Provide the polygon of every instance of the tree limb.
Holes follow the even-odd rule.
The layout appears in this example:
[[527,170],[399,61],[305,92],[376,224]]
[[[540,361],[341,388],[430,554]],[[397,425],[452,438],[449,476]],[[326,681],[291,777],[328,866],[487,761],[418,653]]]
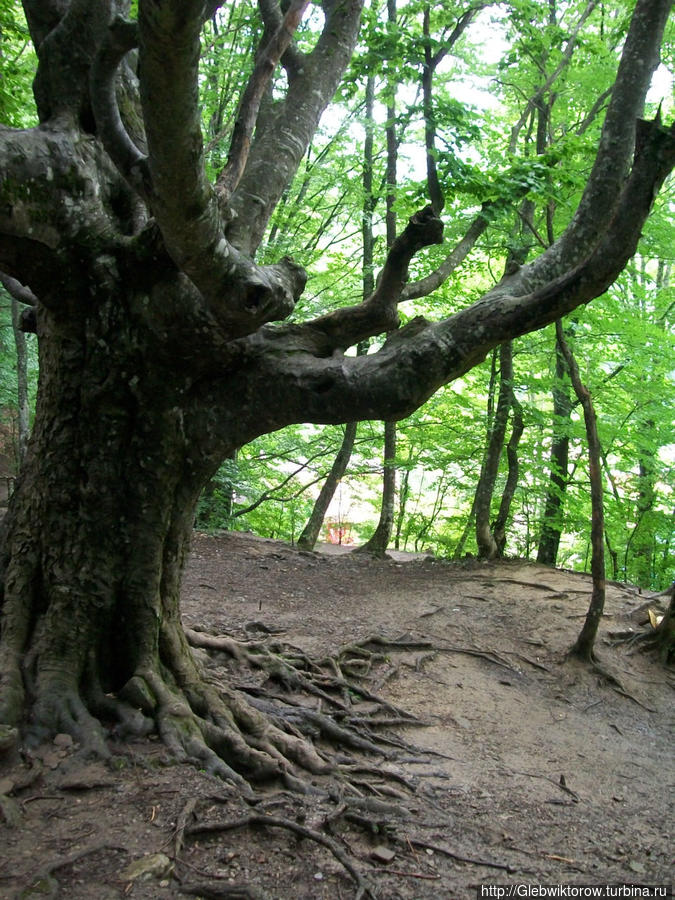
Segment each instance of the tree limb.
[[263,323],[285,317],[291,312],[304,287],[306,277],[304,271],[287,258],[272,266],[258,267],[227,240],[216,194],[205,173],[198,89],[199,39],[202,22],[203,3],[198,0],[165,0],[155,3],[141,0],[139,11],[141,97],[149,147],[150,204],[169,254],[177,266],[193,281],[226,336],[232,338],[253,332]]
[[288,47],[306,9],[310,0],[292,0],[281,23],[259,54],[257,61],[242,96],[231,142],[227,163],[218,177],[216,188],[222,200],[226,202],[240,181],[249,155],[251,138],[255,127],[262,98],[272,77],[277,64]]
[[138,46],[138,24],[118,17],[110,25],[96,56],[90,72],[90,98],[99,136],[106,150],[125,180],[143,197],[147,198],[149,176],[146,157],[130,137],[120,115],[116,94],[116,78],[119,65],[126,53]]
[[594,244],[605,228],[608,217],[615,208],[628,172],[632,155],[636,147],[636,124],[643,113],[644,101],[653,74],[659,63],[661,37],[672,6],[671,0],[638,0],[624,45],[604,123],[597,155],[578,208],[570,224],[556,246],[556,251],[564,258],[578,258],[579,248]]
[[[301,65],[289,75],[289,86],[284,98],[269,105],[264,114],[259,115],[246,167],[237,188],[230,199],[235,218],[228,224],[227,237],[235,246],[252,255],[260,243],[270,217],[305,153],[323,112],[335,93],[340,79],[350,60],[357,39],[363,0],[325,0],[322,4],[325,20],[322,32],[312,51],[301,58]],[[261,2],[261,8],[272,9],[275,4],[271,2]],[[284,54],[282,64],[287,62]]]
[[[261,367],[271,366],[267,374],[268,400],[284,423],[312,420],[329,424],[358,419],[396,419],[408,415],[444,384],[464,374],[485,357],[489,350],[503,341],[543,327],[604,292],[635,252],[642,225],[649,213],[656,192],[675,162],[675,129],[667,130],[647,121],[640,124],[641,139],[633,170],[622,192],[617,210],[602,239],[579,266],[527,294],[507,293],[502,283],[474,304],[438,324],[416,320],[394,334],[377,353],[359,357],[337,357],[317,360],[314,355],[315,322],[306,324],[287,334],[263,332],[256,338],[263,346],[273,340],[269,357],[262,353],[255,358]],[[332,340],[352,329],[364,314],[359,306],[324,317],[333,328]]]
[[22,284],[16,279],[0,271],[0,282],[11,296],[16,300],[31,307],[37,306],[38,299],[34,293],[26,286]]
[[[258,8],[265,27],[272,34],[283,26],[283,16],[278,0],[258,0]],[[281,55],[280,60],[290,80],[302,72],[305,58],[303,54],[298,51],[293,42],[290,42]]]
[[400,302],[427,296],[443,284],[452,273],[463,261],[472,249],[489,224],[489,218],[485,213],[491,204],[484,203],[481,212],[476,216],[463,236],[437,269],[423,278],[406,285],[401,292]]

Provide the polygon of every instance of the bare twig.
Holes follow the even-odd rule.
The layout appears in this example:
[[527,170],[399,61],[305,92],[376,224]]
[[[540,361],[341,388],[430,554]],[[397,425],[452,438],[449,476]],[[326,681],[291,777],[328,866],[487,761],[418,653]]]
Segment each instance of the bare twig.
[[507,864],[499,863],[488,860],[466,856],[454,852],[445,847],[406,836],[406,842],[414,846],[432,850],[436,853],[446,856],[457,861],[496,869],[512,873],[518,871],[514,867]]

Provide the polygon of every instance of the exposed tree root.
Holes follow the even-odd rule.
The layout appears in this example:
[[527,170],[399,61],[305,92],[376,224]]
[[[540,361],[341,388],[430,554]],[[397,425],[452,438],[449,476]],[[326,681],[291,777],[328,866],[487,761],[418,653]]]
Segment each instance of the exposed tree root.
[[[336,656],[313,661],[308,655],[269,636],[263,641],[238,642],[227,636],[215,637],[169,624],[162,636],[159,651],[148,652],[126,683],[114,693],[105,693],[95,679],[82,685],[62,671],[40,670],[31,688],[34,695],[31,730],[36,742],[60,732],[72,735],[83,754],[104,758],[110,757],[110,738],[156,733],[174,761],[192,763],[232,784],[239,796],[253,805],[256,783],[275,781],[293,793],[310,793],[335,800],[387,803],[402,817],[403,806],[417,785],[392,765],[369,765],[362,755],[393,763],[402,757],[420,757],[421,751],[386,729],[422,724],[418,719],[375,694],[345,670],[356,671],[353,660],[365,661],[363,678],[369,678],[375,665],[388,657],[382,652],[427,647],[426,642],[370,638],[364,647],[352,646]],[[177,860],[194,808],[186,808],[176,827],[174,856]],[[196,657],[187,642],[207,651],[206,659]],[[352,874],[363,897],[368,891],[354,869]],[[232,669],[243,683],[233,690]]]
[[472,857],[457,853],[441,845],[433,844],[406,836],[405,840],[413,846],[431,850],[459,862],[463,862],[482,867],[485,867],[513,873],[518,870],[510,865],[480,858]]
[[28,744],[35,744],[58,733],[69,733],[87,755],[107,758],[110,754],[106,741],[105,732],[100,722],[87,707],[76,685],[69,685],[63,688],[61,679],[56,677],[40,685],[27,734]]
[[214,882],[195,882],[191,883],[182,883],[181,892],[185,894],[206,898],[210,900],[270,900],[269,894],[255,886],[243,885],[225,885]]
[[249,783],[278,778],[290,786],[298,788],[298,782],[292,771],[293,764],[313,774],[329,773],[333,766],[314,749],[311,743],[282,728],[248,703],[237,693],[202,676],[199,680],[193,676],[181,689],[172,686],[155,671],[149,670],[136,674],[124,688],[124,698],[156,721],[159,735],[175,759],[194,762],[211,773],[234,783],[246,793],[250,792]]
[[642,702],[637,698],[625,687],[620,678],[608,669],[598,658],[596,654],[592,650],[588,653],[578,651],[575,644],[567,653],[566,659],[574,659],[586,665],[590,666],[591,670],[601,677],[616,693],[630,700],[642,708],[650,712],[657,711]]
[[126,848],[105,842],[101,842],[89,846],[66,856],[62,855],[52,860],[31,876],[28,884],[24,892],[20,896],[44,895],[52,897],[58,896],[59,886],[53,876],[54,872],[71,865],[85,857],[103,851],[115,851],[126,852]]
[[336,841],[320,832],[287,818],[254,813],[240,819],[221,822],[207,823],[193,827],[187,832],[190,836],[214,834],[235,829],[253,826],[272,827],[286,829],[326,847],[350,875],[356,886],[357,890],[354,900],[360,900],[366,896],[376,900],[375,890],[369,883],[358,871],[351,861],[348,855]]

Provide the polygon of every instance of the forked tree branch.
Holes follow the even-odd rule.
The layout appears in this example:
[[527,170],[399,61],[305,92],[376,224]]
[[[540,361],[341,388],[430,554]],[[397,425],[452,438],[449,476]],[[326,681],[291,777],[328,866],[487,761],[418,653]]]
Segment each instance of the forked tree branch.
[[148,175],[146,155],[139,149],[129,135],[122,121],[116,95],[116,85],[118,68],[126,53],[138,46],[138,24],[117,17],[111,24],[92,65],[90,76],[90,97],[99,137],[120,173],[141,197],[148,199]]
[[359,305],[335,310],[308,323],[308,327],[326,337],[332,348],[346,348],[366,338],[398,327],[397,307],[408,276],[408,267],[411,260],[422,248],[442,242],[443,225],[430,205],[411,217],[407,226],[393,242],[373,293]]
[[[333,97],[343,73],[350,61],[358,35],[363,0],[326,0],[322,3],[325,19],[322,31],[311,51],[295,61],[299,65],[288,68],[289,82],[285,96],[271,104],[264,117],[259,115],[245,170],[230,200],[235,217],[227,226],[227,237],[234,245],[252,255],[259,245],[270,217],[297,169],[315,132],[322,113]],[[276,4],[273,0],[260,0],[261,8],[271,15]],[[287,52],[282,58],[282,64],[286,64]]]
[[[283,26],[283,16],[280,6],[279,0],[258,0],[258,6],[261,18],[267,31],[272,35]],[[280,60],[290,80],[302,70],[305,57],[297,48],[294,43],[290,42],[281,55]]]
[[257,266],[227,241],[216,193],[206,176],[199,104],[199,50],[203,11],[202,0],[141,0],[139,7],[141,98],[148,143],[149,201],[167,250],[177,267],[191,279],[204,298],[205,304],[226,337],[232,339],[252,332],[266,322],[285,317],[292,311],[306,281],[305,272],[286,258],[274,266]]
[[308,5],[310,0],[292,0],[284,17],[275,32],[261,49],[241,99],[231,141],[227,163],[217,179],[216,189],[223,201],[227,201],[241,179],[249,154],[251,138],[255,127],[262,99],[279,61],[288,47]]

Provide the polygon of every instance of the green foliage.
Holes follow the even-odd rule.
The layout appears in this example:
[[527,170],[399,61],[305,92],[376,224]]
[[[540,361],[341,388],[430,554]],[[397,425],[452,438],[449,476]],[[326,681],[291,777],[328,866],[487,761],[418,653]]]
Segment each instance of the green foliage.
[[[18,396],[16,351],[12,323],[11,298],[0,284],[0,456],[4,458],[0,462],[0,468],[6,468],[14,472],[18,470]],[[36,342],[29,337],[26,342],[28,386],[28,401],[32,416],[35,406],[38,372],[38,366]]]
[[29,36],[21,4],[12,0],[0,0],[0,123],[14,127],[29,127],[36,123],[36,113],[32,95],[31,87],[37,64],[35,55]]
[[[434,73],[433,112],[436,134],[434,157],[445,196],[446,246],[428,248],[411,263],[411,279],[431,272],[479,212],[489,226],[463,264],[434,295],[402,306],[402,321],[420,314],[434,319],[457,310],[501,277],[506,253],[534,254],[565,227],[583,190],[606,104],[600,96],[611,86],[630,11],[628,3],[601,4],[577,30],[586,6],[574,0],[552,4],[520,0],[482,11]],[[307,290],[295,315],[300,320],[358,300],[361,293],[361,217],[366,199],[363,192],[364,90],[367,76],[377,79],[373,159],[375,264],[384,262],[385,127],[389,85],[396,84],[399,169],[396,210],[400,223],[427,201],[423,112],[419,87],[426,49],[438,53],[466,9],[458,4],[431,4],[411,0],[398,5],[398,23],[389,25],[383,3],[368,4],[359,53],[296,178],[274,216],[260,258],[270,262],[290,252],[311,272]],[[672,250],[672,196],[662,195],[644,233],[640,257],[606,297],[575,320],[573,342],[597,408],[606,460],[608,574],[658,587],[672,578],[673,445],[672,374],[672,289],[667,278]],[[488,417],[490,370],[486,363],[442,391],[398,427],[396,543],[401,549],[427,550],[450,556],[457,551],[475,553],[475,539],[467,527],[484,449]],[[513,504],[506,552],[523,556],[536,555],[549,479],[550,444],[554,427],[570,434],[570,461],[559,564],[581,569],[587,564],[590,512],[583,422],[577,408],[569,421],[553,423],[551,392],[555,373],[552,328],[516,342],[515,387],[526,427],[519,449],[520,477]],[[339,445],[341,429],[308,427],[283,430],[242,449],[236,466],[223,469],[200,514],[213,525],[251,528],[262,534],[290,539],[297,535]],[[363,424],[344,486],[356,535],[367,536],[377,520],[381,472],[381,427]],[[250,67],[254,10],[247,3],[229,17],[239,23],[235,50],[232,28],[221,28],[203,86],[208,134],[226,117],[219,104],[225,77],[213,73],[219,65],[242,81]],[[485,32],[502,35],[502,58],[484,59]],[[523,199],[533,204],[531,228],[513,228]],[[494,492],[497,504],[508,473],[503,459]],[[429,7],[431,44],[422,33],[422,14]],[[537,136],[539,107],[547,109],[548,120]],[[302,40],[311,40],[312,21],[307,22]],[[234,493],[232,513],[221,515]],[[673,60],[667,40],[663,60]]]
[[[508,253],[533,256],[566,226],[584,187],[633,3],[627,0],[598,4],[580,26],[587,4],[581,0],[514,0],[482,9],[456,43],[449,42],[469,5],[399,0],[397,24],[388,23],[385,3],[374,0],[366,6],[360,46],[296,176],[274,214],[258,259],[270,263],[289,253],[308,270],[310,281],[293,318],[303,320],[356,301],[362,296],[362,214],[369,201],[363,186],[366,78],[375,77],[372,178],[376,268],[385,260],[386,107],[396,89],[399,170],[395,208],[399,223],[429,201],[424,146],[425,118],[420,87],[426,54],[444,56],[434,72],[432,116],[436,133],[433,154],[445,199],[445,246],[427,248],[411,263],[411,280],[432,272],[479,214],[488,226],[462,264],[433,295],[402,305],[403,322],[417,315],[440,319],[469,303],[502,276]],[[660,195],[644,233],[638,258],[607,295],[576,318],[571,339],[596,405],[605,459],[608,575],[660,588],[675,576],[672,548],[675,499],[672,382],[674,287],[672,283],[673,185]],[[491,371],[487,362],[441,392],[399,426],[396,540],[401,549],[476,552],[471,530],[465,535],[485,446]],[[263,535],[293,540],[299,534],[341,441],[342,429],[297,426],[255,441],[225,463],[202,496],[196,523],[201,529],[250,528]],[[580,568],[586,566],[590,512],[583,423],[577,408],[566,422],[553,422],[551,395],[555,373],[553,334],[550,329],[518,341],[515,347],[515,390],[526,425],[519,449],[520,477],[513,504],[506,552],[524,556],[536,554],[549,478],[549,453],[554,428],[565,427],[570,439],[570,461],[559,564]],[[210,176],[215,177],[225,164],[239,97],[253,68],[261,20],[254,0],[223,5],[203,27],[200,89],[204,140]],[[20,2],[0,0],[0,123],[26,128],[36,123],[31,86],[36,64]],[[343,485],[356,535],[366,535],[376,520],[381,469],[381,427],[368,423],[361,426],[352,462]],[[0,296],[0,406],[8,422],[16,399],[13,347],[7,300]],[[321,4],[312,4],[296,38],[302,50],[314,46],[322,20]],[[672,74],[675,22],[671,20],[661,54]],[[526,198],[533,209],[528,227],[520,227],[519,209]],[[503,459],[494,493],[496,506],[508,473]],[[285,77],[278,73],[268,105],[277,100]],[[423,15],[428,7],[430,36],[423,34]]]

